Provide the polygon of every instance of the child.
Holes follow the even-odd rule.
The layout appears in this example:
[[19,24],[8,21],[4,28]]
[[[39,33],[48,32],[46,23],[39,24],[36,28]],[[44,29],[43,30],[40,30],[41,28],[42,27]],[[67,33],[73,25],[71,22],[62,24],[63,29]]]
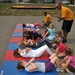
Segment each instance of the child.
[[54,38],[53,42],[54,40],[54,42],[57,46],[55,53],[56,53],[58,57],[64,57],[65,55],[65,51],[66,45],[61,42],[60,41],[58,38]]
[[25,38],[30,39],[34,39],[34,40],[38,38],[38,37],[43,38],[40,32],[40,29],[31,30],[30,28],[23,28],[23,41],[24,39]]
[[48,58],[45,63],[41,62],[34,62],[35,59],[33,57],[29,62],[22,60],[21,59],[18,63],[17,67],[15,67],[19,70],[24,69],[28,72],[32,72],[39,71],[44,73],[47,72],[51,71],[55,66],[54,64],[56,63],[59,68],[58,57],[57,58],[56,54],[54,54]]
[[[52,47],[55,49],[56,49],[57,45],[58,44],[55,44],[52,40],[52,42],[48,40],[45,40],[45,42],[48,46],[49,48]],[[56,38],[58,38],[61,43],[63,40],[62,35],[62,31],[60,30],[56,30]]]
[[45,45],[35,50],[31,50],[33,49],[27,47],[27,48],[23,50],[16,48],[18,49],[14,50],[14,56],[17,57],[39,57],[46,51],[50,54],[48,55],[52,55],[52,53],[48,47],[49,46]]
[[30,40],[25,40],[18,43],[18,46],[22,47],[26,48],[24,47],[28,47],[37,48],[42,46],[46,43],[42,40],[37,41],[39,42],[34,42],[34,40],[28,39]]
[[55,29],[52,23],[51,22],[48,28],[47,26],[47,30],[49,30],[45,33],[44,38],[48,33],[51,34],[47,37],[49,40],[53,40],[56,36],[55,33]]
[[[61,43],[63,40],[62,35],[62,31],[60,30],[56,30],[56,38],[58,38]],[[57,46],[55,43],[52,43],[52,46],[55,50]]]
[[[66,56],[60,63],[64,70],[66,70],[68,73],[68,75],[73,75],[72,71],[73,72],[75,72],[75,60],[74,53],[72,47],[68,45],[67,47],[66,45]],[[64,61],[68,60],[67,61],[67,62]]]

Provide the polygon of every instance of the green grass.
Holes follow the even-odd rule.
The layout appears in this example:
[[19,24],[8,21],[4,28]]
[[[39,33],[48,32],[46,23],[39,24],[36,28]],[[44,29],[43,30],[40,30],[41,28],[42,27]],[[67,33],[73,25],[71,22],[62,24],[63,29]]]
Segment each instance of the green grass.
[[[53,13],[58,12],[56,10],[52,9],[53,10],[43,9],[37,9],[39,10],[34,9],[30,10],[32,9],[12,9],[11,6],[18,5],[31,6],[47,6],[54,7],[54,4],[48,3],[38,3],[24,4],[14,4],[10,3],[10,4],[5,3],[7,4],[1,3],[0,4],[0,16],[42,16],[44,11],[47,11],[52,17]],[[67,7],[69,7],[74,13],[75,15],[75,9],[74,11],[75,7],[72,7],[67,5]]]

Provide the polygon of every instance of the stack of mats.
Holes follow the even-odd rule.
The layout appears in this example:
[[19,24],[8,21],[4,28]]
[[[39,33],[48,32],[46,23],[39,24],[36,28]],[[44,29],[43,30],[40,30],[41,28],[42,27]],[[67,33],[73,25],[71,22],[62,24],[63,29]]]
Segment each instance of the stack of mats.
[[[22,40],[22,31],[23,33],[22,28],[22,24],[17,24],[16,29],[15,29],[11,39],[10,38],[10,42],[7,49],[4,59],[3,63],[0,69],[0,72],[3,71],[3,75],[58,75],[55,69],[55,68],[50,72],[43,73],[41,72],[37,72],[29,73],[24,70],[20,71],[19,72],[16,68],[17,64],[17,62],[22,59],[24,60],[28,60],[27,61],[32,58],[22,58],[24,57],[19,58],[15,58],[13,55],[13,51],[17,48],[18,48],[18,42]],[[37,58],[36,57],[36,61],[43,62],[47,61],[46,60],[49,56],[47,52],[45,52],[41,57]]]

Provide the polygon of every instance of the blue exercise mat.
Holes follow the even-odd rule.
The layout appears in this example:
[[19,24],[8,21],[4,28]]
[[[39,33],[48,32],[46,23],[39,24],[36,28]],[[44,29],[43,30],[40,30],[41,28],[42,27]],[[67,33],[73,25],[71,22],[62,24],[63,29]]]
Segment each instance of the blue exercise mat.
[[16,50],[14,49],[18,48],[18,43],[9,43],[7,50]]
[[[55,69],[55,67],[52,71],[44,73],[40,72],[34,72],[30,73],[25,71],[25,70],[18,71],[16,68],[17,64],[18,61],[4,61],[2,65],[1,71],[3,71],[3,75],[58,75]],[[45,60],[44,60],[38,60],[36,61],[45,62]]]
[[19,32],[18,34],[18,32],[14,32],[12,36],[13,37],[22,37],[23,34]]
[[16,29],[22,29],[24,27],[20,26],[16,26]]

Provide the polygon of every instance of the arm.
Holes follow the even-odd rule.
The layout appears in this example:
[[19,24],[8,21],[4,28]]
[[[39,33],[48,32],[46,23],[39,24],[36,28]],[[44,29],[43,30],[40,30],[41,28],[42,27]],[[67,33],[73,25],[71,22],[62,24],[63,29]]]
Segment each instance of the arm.
[[26,53],[30,51],[32,48],[28,48],[28,46],[25,50]]
[[30,64],[36,59],[34,58],[32,58],[26,65],[26,67]]
[[59,16],[56,14],[54,14],[54,18],[55,17],[59,19],[58,21],[60,21],[64,19],[63,17]]
[[29,71],[33,71],[38,67],[33,63],[31,63],[31,67],[30,67]]
[[26,53],[32,49],[32,48],[25,47],[27,48],[21,52],[24,53],[25,52]]
[[47,37],[46,36],[48,33],[48,31],[47,31],[43,37]]
[[55,55],[56,53],[58,55],[60,48],[58,46],[55,51]]
[[60,63],[60,65],[67,60],[67,56],[65,57],[64,58]]
[[34,45],[34,41],[33,40],[29,40],[30,46],[33,46]]
[[64,69],[68,66],[71,61],[71,60],[68,59],[64,67]]

